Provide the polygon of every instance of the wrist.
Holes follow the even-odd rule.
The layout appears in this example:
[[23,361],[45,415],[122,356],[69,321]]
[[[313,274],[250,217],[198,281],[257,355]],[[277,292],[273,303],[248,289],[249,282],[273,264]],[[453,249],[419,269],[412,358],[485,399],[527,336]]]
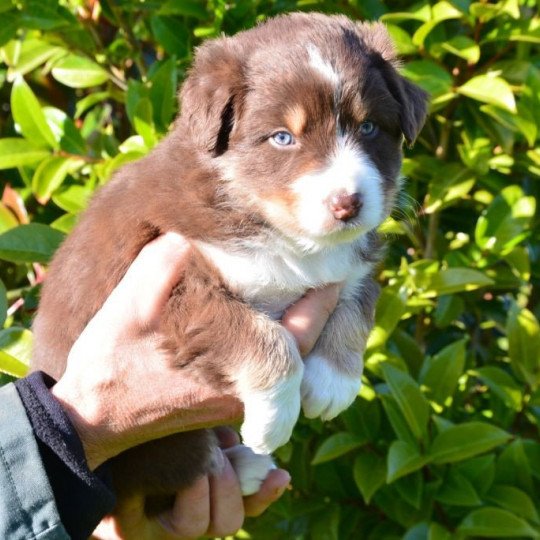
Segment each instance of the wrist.
[[75,429],[83,447],[88,467],[92,471],[102,464],[122,451],[116,449],[117,444],[111,430],[107,429],[107,423],[100,411],[99,401],[89,392],[79,393],[61,378],[49,391],[61,406]]

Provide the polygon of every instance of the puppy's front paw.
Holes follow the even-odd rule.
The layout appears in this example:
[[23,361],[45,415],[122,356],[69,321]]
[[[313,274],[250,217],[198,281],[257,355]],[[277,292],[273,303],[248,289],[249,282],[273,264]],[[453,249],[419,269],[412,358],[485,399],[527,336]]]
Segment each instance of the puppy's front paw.
[[257,454],[249,447],[242,445],[237,445],[223,451],[230,461],[239,479],[242,495],[245,496],[258,492],[269,471],[276,468],[271,456],[266,454]]
[[257,453],[266,454],[270,453],[287,442],[290,438],[295,424],[298,418],[300,410],[300,381],[292,383],[288,383],[285,388],[276,388],[265,391],[256,391],[248,398],[244,400],[245,415],[241,430],[242,439],[244,444],[254,449]]
[[330,420],[351,405],[358,394],[361,384],[360,376],[354,377],[339,371],[332,366],[331,362],[322,356],[312,354],[306,358],[305,363],[304,375],[301,386],[302,406],[306,418],[313,418],[320,417],[324,421]]
[[289,440],[300,412],[300,386],[302,378],[302,370],[298,369],[293,373],[266,390],[253,390],[241,392],[241,397],[244,404],[244,421],[241,428],[241,432],[243,443],[251,448],[256,452],[262,454],[269,454]]

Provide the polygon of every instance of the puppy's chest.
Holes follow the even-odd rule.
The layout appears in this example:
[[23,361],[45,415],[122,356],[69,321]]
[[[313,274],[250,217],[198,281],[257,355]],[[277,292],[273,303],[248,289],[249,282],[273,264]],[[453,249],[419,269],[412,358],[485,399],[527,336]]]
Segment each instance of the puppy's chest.
[[371,269],[370,265],[360,262],[352,246],[345,246],[313,254],[299,255],[283,250],[275,249],[271,246],[260,246],[243,250],[229,250],[206,243],[199,242],[197,246],[219,271],[230,289],[258,310],[277,320],[281,318],[286,308],[304,295],[308,289],[320,287],[330,283],[343,282],[352,283],[360,281]]

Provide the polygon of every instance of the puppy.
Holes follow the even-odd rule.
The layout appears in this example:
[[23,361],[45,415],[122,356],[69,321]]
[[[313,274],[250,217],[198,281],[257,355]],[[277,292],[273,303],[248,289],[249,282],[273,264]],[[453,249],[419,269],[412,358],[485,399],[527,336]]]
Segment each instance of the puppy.
[[[168,135],[148,156],[121,169],[96,195],[78,225],[57,252],[46,279],[34,327],[35,343],[33,367],[60,378],[71,346],[125,272],[143,245],[165,231],[176,231],[189,238],[194,246],[185,276],[168,301],[162,329],[166,338],[163,346],[174,352],[175,366],[212,382],[225,393],[235,394],[243,401],[245,411],[241,434],[245,446],[230,451],[245,494],[256,492],[272,463],[266,456],[289,439],[302,406],[305,416],[330,420],[350,405],[359,391],[364,346],[373,322],[377,288],[372,279],[373,267],[381,259],[381,244],[375,230],[390,213],[398,190],[403,140],[412,143],[423,124],[426,112],[426,93],[400,76],[393,48],[383,24],[355,23],[345,17],[297,13],[281,16],[235,36],[206,41],[197,51],[193,67],[181,90],[181,112]],[[139,491],[155,497],[170,494],[211,470],[216,442],[208,430],[171,436],[133,449],[115,459],[115,474],[119,492]],[[313,351],[303,361],[291,335],[278,323],[284,311],[310,289],[338,282],[343,283],[340,299]],[[162,507],[163,499],[147,507],[150,513]]]

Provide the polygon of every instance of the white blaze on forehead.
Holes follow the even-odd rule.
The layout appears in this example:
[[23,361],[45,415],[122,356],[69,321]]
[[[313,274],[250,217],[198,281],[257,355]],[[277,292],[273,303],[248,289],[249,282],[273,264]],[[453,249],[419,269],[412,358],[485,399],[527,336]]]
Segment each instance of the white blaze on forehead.
[[318,48],[313,45],[314,44],[309,44],[307,47],[309,58],[309,62],[312,67],[326,78],[336,86],[339,84],[340,79],[338,74],[330,62],[324,59],[323,58]]
[[335,219],[331,211],[330,204],[333,197],[342,194],[351,195],[358,192],[362,200],[363,205],[357,218],[353,220],[359,229],[359,234],[372,229],[380,224],[384,217],[384,203],[383,180],[377,168],[368,156],[359,148],[344,137],[338,137],[334,154],[325,168],[302,176],[293,183],[291,187],[297,198],[296,213],[296,218],[300,226],[309,236],[322,237],[337,231],[341,227],[342,223]]

